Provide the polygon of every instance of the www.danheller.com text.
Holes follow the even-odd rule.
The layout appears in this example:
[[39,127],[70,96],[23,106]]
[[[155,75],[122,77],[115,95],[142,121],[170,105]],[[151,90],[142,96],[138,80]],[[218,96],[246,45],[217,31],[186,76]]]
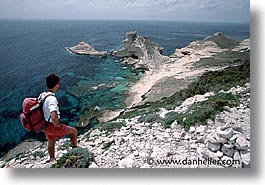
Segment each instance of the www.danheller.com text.
[[206,166],[213,165],[220,166],[225,166],[240,165],[241,163],[241,161],[239,160],[227,159],[228,160],[214,159],[209,158],[205,159],[195,158],[191,159],[187,158],[183,159],[161,159],[151,158],[147,158],[146,161],[147,164],[152,165],[167,165],[186,166],[191,166],[195,165]]

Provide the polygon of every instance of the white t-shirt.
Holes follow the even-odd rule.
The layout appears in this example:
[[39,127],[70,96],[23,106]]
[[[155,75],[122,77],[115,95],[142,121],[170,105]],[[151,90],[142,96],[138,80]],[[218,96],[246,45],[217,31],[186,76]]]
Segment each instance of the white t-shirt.
[[48,96],[45,101],[43,107],[44,116],[46,120],[47,121],[52,122],[51,118],[49,121],[50,115],[50,113],[54,111],[57,111],[58,118],[60,119],[60,114],[57,98],[56,98],[54,93],[50,92],[44,92],[39,95],[38,99],[41,100],[46,96],[49,94],[51,94],[54,96]]

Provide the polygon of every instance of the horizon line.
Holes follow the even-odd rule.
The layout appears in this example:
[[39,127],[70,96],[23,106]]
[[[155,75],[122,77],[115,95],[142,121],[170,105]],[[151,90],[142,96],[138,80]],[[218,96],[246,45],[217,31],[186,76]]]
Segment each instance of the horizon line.
[[22,20],[20,21],[26,20],[24,21],[29,20],[29,21],[31,20],[38,21],[36,20],[45,21],[142,21],[159,22],[182,22],[199,23],[223,23],[240,24],[250,24],[250,21],[242,22],[235,22],[231,21],[227,22],[223,21],[212,21],[194,20],[166,20],[162,19],[158,20],[148,19],[91,19],[73,18],[1,18],[0,16],[0,20]]

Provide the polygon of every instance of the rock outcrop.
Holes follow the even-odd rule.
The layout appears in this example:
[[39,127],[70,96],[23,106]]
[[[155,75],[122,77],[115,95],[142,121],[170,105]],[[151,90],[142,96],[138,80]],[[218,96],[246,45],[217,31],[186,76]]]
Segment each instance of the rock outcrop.
[[218,33],[215,33],[211,36],[210,36],[202,40],[205,41],[210,41],[216,43],[220,48],[225,49],[223,48],[231,49],[238,45],[239,43],[240,42],[226,35],[221,32],[216,32]]
[[234,51],[246,51],[248,48],[250,51],[250,44],[249,39],[243,40],[245,41],[240,42],[229,37],[220,32],[218,32],[202,40],[198,41],[191,42],[189,45],[183,48],[177,49],[176,48],[175,53],[170,56],[173,59],[189,58],[190,61],[198,61],[202,58],[208,58],[220,53],[231,50]]
[[241,52],[250,51],[250,39],[244,39],[243,41],[238,44],[240,45],[238,45],[233,49],[232,50],[232,51],[236,51]]
[[229,50],[227,49],[221,49],[215,42],[207,40],[203,40],[201,41],[196,41],[192,42],[186,47],[180,49],[176,49],[174,55],[173,53],[170,57],[174,59],[180,59],[185,57],[187,58],[188,56],[190,60],[194,61],[198,61],[202,58],[205,58],[210,57],[218,53],[219,53]]
[[112,51],[111,54],[116,57],[124,59],[122,61],[127,64],[131,65],[136,68],[141,68],[145,70],[151,70],[157,68],[159,68],[165,61],[169,59],[168,57],[162,55],[162,52],[163,48],[159,45],[146,38],[142,36],[137,36],[137,32],[127,32],[126,34],[126,38],[122,43],[123,46],[122,49],[116,51]]
[[[195,62],[200,60],[202,58],[207,58],[223,52],[233,48],[237,46],[239,42],[227,36],[222,33],[218,32],[213,35],[206,38],[202,40],[198,41],[191,42],[189,45],[185,47],[180,49],[176,49],[174,54],[170,56],[171,58],[176,59],[186,58],[189,57],[189,60],[195,61]],[[247,45],[247,44],[248,43],[244,44]]]
[[105,51],[98,51],[92,46],[88,44],[83,41],[81,41],[77,46],[69,47],[67,47],[67,50],[72,53],[74,53],[80,55],[85,55],[96,56],[105,57],[107,56],[107,52]]

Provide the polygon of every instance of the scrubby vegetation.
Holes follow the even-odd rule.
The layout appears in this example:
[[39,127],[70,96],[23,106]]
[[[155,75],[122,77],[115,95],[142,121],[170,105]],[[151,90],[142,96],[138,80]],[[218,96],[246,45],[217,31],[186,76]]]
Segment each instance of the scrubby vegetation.
[[199,61],[194,64],[197,68],[202,67],[220,66],[235,65],[239,65],[244,61],[250,61],[250,52],[241,52],[228,50],[217,54],[211,57],[199,59],[201,60]]
[[138,120],[140,122],[146,122],[151,123],[156,121],[161,118],[160,117],[158,114],[154,113],[149,113],[151,114],[146,114],[141,116]]
[[[243,86],[250,81],[250,65],[249,61],[244,61],[238,66],[228,67],[222,70],[218,71],[210,71],[205,73],[201,76],[195,81],[189,84],[188,88],[182,90],[176,93],[172,96],[161,100],[156,102],[150,102],[140,106],[135,107],[129,110],[122,115],[117,118],[118,119],[131,118],[136,116],[143,115],[137,120],[140,122],[159,122],[163,124],[166,128],[170,126],[175,120],[187,130],[193,124],[197,123],[206,124],[207,119],[211,119],[218,113],[224,110],[225,106],[236,106],[239,98],[229,93],[228,94],[224,93],[218,94],[219,91],[223,90],[225,91],[237,86]],[[206,101],[197,103],[192,106],[185,114],[180,114],[175,112],[167,114],[165,119],[161,119],[157,113],[161,107],[171,110],[180,105],[184,100],[195,95],[200,94],[204,94],[208,92],[214,92],[218,95],[211,97]]]
[[125,122],[119,121],[112,121],[114,122],[109,122],[98,125],[100,126],[98,127],[100,131],[106,131],[106,133],[110,133],[114,132],[114,131],[119,129],[123,126],[125,126]]
[[217,113],[218,113],[224,110],[226,106],[231,107],[233,107],[237,105],[239,101],[239,97],[231,94],[232,93],[222,93],[208,98],[208,100],[201,102],[196,103],[192,106],[190,107],[186,113],[182,114],[174,112],[171,112],[167,114],[165,118],[161,121],[162,125],[167,128],[175,121],[176,121],[181,125],[187,130],[188,130],[190,126],[197,124],[206,124],[208,119],[214,119]]
[[204,41],[212,41],[216,43],[219,47],[225,49],[227,48],[231,49],[238,45],[239,43],[239,41],[233,39],[226,36],[222,33],[218,33],[217,35],[214,35],[208,38],[204,39]]
[[86,149],[78,147],[79,148],[74,148],[70,150],[69,151],[69,152],[63,155],[57,162],[57,163],[52,166],[54,168],[88,168],[91,162],[92,160],[93,162],[93,155]]
[[108,142],[103,144],[102,149],[105,150],[109,148],[112,144],[115,144],[115,140],[112,140]]

